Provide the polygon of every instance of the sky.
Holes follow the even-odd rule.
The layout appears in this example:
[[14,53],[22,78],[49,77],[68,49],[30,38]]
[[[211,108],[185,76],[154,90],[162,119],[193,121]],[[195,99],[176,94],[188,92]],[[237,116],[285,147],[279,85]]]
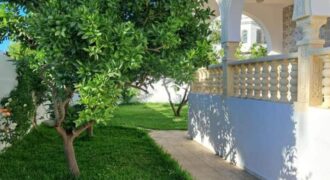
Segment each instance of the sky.
[[0,52],[6,52],[4,51],[8,50],[8,45],[9,47],[10,41],[8,40],[5,41],[0,44]]
[[[8,40],[3,41],[5,42],[0,43],[0,52],[6,52],[7,51],[10,44],[10,41]],[[20,14],[21,16],[25,16],[26,13],[25,13],[23,9],[20,9]]]

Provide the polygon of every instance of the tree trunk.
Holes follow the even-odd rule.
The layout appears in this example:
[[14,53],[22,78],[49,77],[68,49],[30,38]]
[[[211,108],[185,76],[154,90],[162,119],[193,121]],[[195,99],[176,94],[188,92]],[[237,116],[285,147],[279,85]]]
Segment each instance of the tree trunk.
[[173,113],[175,117],[178,117],[177,112],[175,106],[175,105],[172,101],[171,95],[169,90],[167,86],[168,82],[167,84],[166,79],[165,77],[163,80],[163,85],[165,89],[168,96],[168,99]]
[[[38,113],[34,112],[32,118],[32,127],[35,128],[37,127],[37,114]],[[35,111],[36,111],[36,110],[35,109]]]
[[93,137],[94,136],[94,132],[93,125],[92,125],[88,128],[87,129],[87,133],[88,137]]
[[32,96],[33,105],[34,107],[34,111],[32,115],[32,124],[33,128],[36,128],[37,126],[37,110],[38,106],[37,108],[36,97],[35,92],[33,91],[31,96]]
[[179,117],[181,116],[181,111],[184,105],[185,106],[187,104],[188,100],[189,88],[190,90],[189,86],[185,89],[184,96],[178,107],[176,112],[176,116]]
[[80,175],[80,173],[78,165],[76,159],[74,148],[73,144],[74,138],[72,135],[68,135],[65,139],[64,137],[64,150],[67,161],[71,174],[75,176],[75,177],[79,177]]

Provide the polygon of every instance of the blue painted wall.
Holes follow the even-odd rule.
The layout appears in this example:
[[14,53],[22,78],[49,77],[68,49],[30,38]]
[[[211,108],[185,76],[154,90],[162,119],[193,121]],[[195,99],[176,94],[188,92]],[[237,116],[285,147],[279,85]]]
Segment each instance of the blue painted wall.
[[238,166],[246,169],[254,174],[267,179],[296,179],[296,170],[290,167],[292,163],[295,150],[296,141],[295,134],[295,124],[292,119],[293,113],[293,107],[289,104],[276,103],[264,101],[253,100],[234,98],[227,98],[225,99],[220,96],[216,96],[197,94],[191,94],[189,98],[189,135],[198,142],[205,144],[223,158]]

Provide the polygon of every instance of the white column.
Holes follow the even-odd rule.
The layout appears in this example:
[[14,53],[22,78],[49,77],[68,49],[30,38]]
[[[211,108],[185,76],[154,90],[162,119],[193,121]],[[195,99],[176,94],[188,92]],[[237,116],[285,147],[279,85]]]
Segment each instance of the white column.
[[309,53],[311,49],[318,48],[322,48],[325,42],[325,41],[320,39],[320,28],[327,22],[327,18],[325,17],[304,16],[301,18],[296,20],[298,28],[303,32],[303,38],[297,43],[298,47],[298,51],[299,55],[298,60],[298,103],[300,108],[306,107],[310,105],[320,105],[322,101],[321,85],[320,73],[321,75],[321,61],[318,61]]
[[314,151],[312,133],[309,124],[314,122],[308,114],[309,106],[314,105],[321,105],[322,97],[321,86],[319,81],[321,80],[320,60],[313,57],[310,53],[311,50],[315,48],[322,48],[324,44],[324,40],[319,39],[320,28],[325,24],[327,19],[325,16],[321,16],[315,12],[313,7],[323,4],[323,2],[329,2],[322,0],[295,0],[294,18],[300,31],[303,33],[303,38],[299,40],[297,44],[298,46],[298,96],[294,111],[293,120],[296,124],[296,147],[297,151],[296,155],[297,175],[297,179],[304,179],[310,175],[310,170],[313,168],[311,163],[313,159]]
[[224,49],[225,54],[222,60],[223,74],[223,95],[226,96],[234,96],[234,66],[230,67],[228,65],[228,61],[236,60],[235,55],[236,50],[239,46],[239,42],[225,42],[227,43],[222,43],[222,46]]
[[244,0],[219,0],[222,24],[221,28],[222,40],[221,38],[222,47],[224,50],[225,54],[222,60],[223,68],[223,96],[229,96],[227,95],[234,96],[234,69],[228,66],[227,62],[231,60],[235,60],[235,52],[239,45],[240,39],[240,34],[241,18],[244,4]]

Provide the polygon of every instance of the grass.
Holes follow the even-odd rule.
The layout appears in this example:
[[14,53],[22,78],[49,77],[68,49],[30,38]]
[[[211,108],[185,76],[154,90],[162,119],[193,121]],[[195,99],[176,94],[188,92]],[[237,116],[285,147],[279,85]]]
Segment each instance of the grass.
[[111,124],[118,126],[129,127],[135,127],[148,129],[163,130],[187,130],[188,109],[186,105],[182,111],[182,117],[178,118],[174,116],[170,107],[168,104],[133,104],[131,105],[124,105],[120,106],[111,122]]
[[[81,173],[80,179],[86,179],[90,180],[97,179],[166,179],[172,180],[179,179],[191,179],[190,175],[181,169],[177,163],[167,154],[162,151],[148,135],[146,131],[133,127],[141,127],[151,129],[185,129],[186,124],[186,120],[176,120],[172,118],[171,112],[167,105],[159,104],[136,105],[126,105],[119,108],[110,127],[95,127],[95,137],[90,139],[83,136],[75,141],[76,154]],[[54,130],[42,126],[29,134],[2,154],[0,154],[0,180],[29,179],[70,179],[73,178],[69,175],[63,151],[62,141]]]

